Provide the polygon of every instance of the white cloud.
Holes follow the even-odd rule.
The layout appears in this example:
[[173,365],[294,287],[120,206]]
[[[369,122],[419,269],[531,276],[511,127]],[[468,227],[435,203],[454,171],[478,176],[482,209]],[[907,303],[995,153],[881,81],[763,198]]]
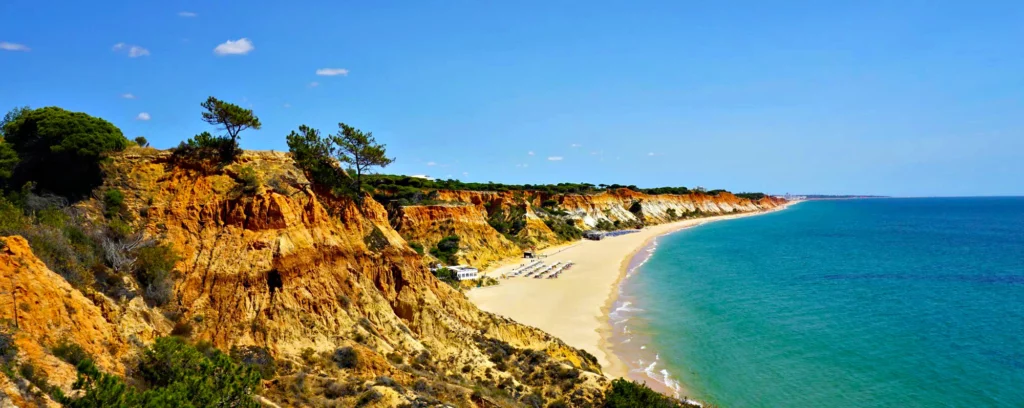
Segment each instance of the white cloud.
[[434,166],[438,163],[431,161],[426,163],[427,166]]
[[121,95],[122,98],[127,99],[136,99],[136,96],[131,93],[125,93]]
[[13,43],[5,42],[0,42],[0,49],[8,51],[21,51],[25,52],[30,51],[30,48],[22,44]]
[[119,52],[126,49],[129,57],[134,58],[142,56],[146,56],[150,55],[149,50],[143,47],[135,45],[130,45],[122,42],[115,44],[112,48],[113,50]]
[[650,152],[649,151],[648,156],[654,156],[657,155],[653,152]]
[[141,56],[145,56],[150,55],[150,53],[147,49],[137,46],[131,46],[129,49],[129,57],[133,58]]
[[321,76],[348,76],[349,70],[342,68],[322,68],[316,70],[316,75]]
[[582,146],[583,145],[576,143],[574,143],[570,145],[573,148],[577,148]]
[[320,84],[317,82],[315,81],[308,84],[310,85],[307,85],[311,88],[318,87]]
[[214,53],[219,56],[232,55],[246,55],[254,49],[254,44],[247,38],[242,38],[235,41],[229,40],[219,45],[214,49]]
[[183,11],[176,14],[181,17],[185,17],[189,18],[196,17],[197,15],[195,12]]
[[462,172],[463,177],[464,176],[468,176],[470,174],[467,172]]
[[559,161],[563,160],[563,157],[561,156],[551,156],[547,158],[550,161]]
[[515,166],[518,168],[524,168],[528,167],[528,164],[524,164],[526,163],[522,164],[516,164]]
[[529,150],[528,155],[532,156],[536,154],[535,153],[534,151],[530,151]]
[[142,112],[137,115],[136,120],[149,121],[151,118],[150,114],[146,112]]

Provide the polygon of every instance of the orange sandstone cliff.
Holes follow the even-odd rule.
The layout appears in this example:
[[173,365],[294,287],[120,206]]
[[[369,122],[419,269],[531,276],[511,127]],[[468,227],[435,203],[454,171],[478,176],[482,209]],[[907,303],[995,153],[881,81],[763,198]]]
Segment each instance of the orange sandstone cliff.
[[[162,243],[171,243],[178,254],[172,304],[159,308],[147,306],[141,299],[112,299],[100,293],[76,290],[37,259],[21,237],[6,237],[0,253],[0,291],[14,294],[0,302],[0,317],[17,322],[18,359],[32,362],[49,376],[51,382],[69,392],[75,369],[53,356],[50,350],[59,340],[74,342],[96,357],[101,369],[120,374],[130,370],[132,358],[142,346],[174,330],[196,341],[208,341],[223,350],[246,345],[266,347],[282,367],[276,379],[265,384],[261,399],[282,406],[353,406],[357,396],[323,391],[337,382],[359,383],[380,390],[379,407],[429,401],[466,406],[499,406],[527,395],[541,395],[583,407],[597,400],[607,383],[593,357],[536,329],[478,310],[464,295],[438,280],[422,266],[419,255],[411,249],[402,235],[414,236],[426,243],[449,230],[464,236],[466,245],[488,249],[471,255],[473,262],[484,263],[515,254],[518,248],[487,225],[485,212],[478,205],[406,208],[396,232],[384,207],[367,197],[361,207],[350,200],[316,192],[285,153],[247,152],[235,163],[220,170],[206,171],[173,165],[169,152],[135,148],[115,157],[107,167],[104,189],[119,189],[136,228]],[[316,360],[344,346],[360,352],[359,367],[341,371]],[[7,401],[25,401],[18,385],[0,384]],[[86,217],[103,218],[96,200],[77,204]],[[246,186],[240,174],[248,166],[256,171],[258,186]],[[371,381],[385,375],[406,387],[390,387]],[[430,393],[410,385],[426,380]],[[495,396],[472,389],[497,390]],[[572,372],[568,377],[545,373]]]

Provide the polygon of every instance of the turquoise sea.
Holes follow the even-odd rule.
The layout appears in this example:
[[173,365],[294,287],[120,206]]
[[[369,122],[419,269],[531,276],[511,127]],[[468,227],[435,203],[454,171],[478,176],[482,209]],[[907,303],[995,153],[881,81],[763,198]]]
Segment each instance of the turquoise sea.
[[1024,198],[919,198],[804,202],[780,212],[698,226],[658,238],[654,246],[638,255],[612,314],[614,350],[634,368],[633,377],[673,385],[680,382],[679,393],[728,407],[1024,407]]

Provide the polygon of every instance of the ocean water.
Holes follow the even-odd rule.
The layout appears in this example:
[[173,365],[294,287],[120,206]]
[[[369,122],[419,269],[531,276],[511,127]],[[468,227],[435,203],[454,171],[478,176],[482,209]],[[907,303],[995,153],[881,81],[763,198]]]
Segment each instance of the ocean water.
[[939,198],[933,199],[894,199],[804,202],[775,213],[707,224],[658,238],[655,245],[637,257],[612,314],[614,351],[627,360],[635,378],[671,385],[684,395],[731,407],[1024,407],[1024,198]]

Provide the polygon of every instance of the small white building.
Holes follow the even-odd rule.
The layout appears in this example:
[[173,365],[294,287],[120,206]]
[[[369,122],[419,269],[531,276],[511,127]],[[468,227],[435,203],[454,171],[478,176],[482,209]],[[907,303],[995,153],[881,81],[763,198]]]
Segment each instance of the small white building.
[[459,281],[477,279],[479,274],[479,270],[475,268],[468,266],[458,265],[460,266],[452,266],[447,268],[457,273],[456,274]]

